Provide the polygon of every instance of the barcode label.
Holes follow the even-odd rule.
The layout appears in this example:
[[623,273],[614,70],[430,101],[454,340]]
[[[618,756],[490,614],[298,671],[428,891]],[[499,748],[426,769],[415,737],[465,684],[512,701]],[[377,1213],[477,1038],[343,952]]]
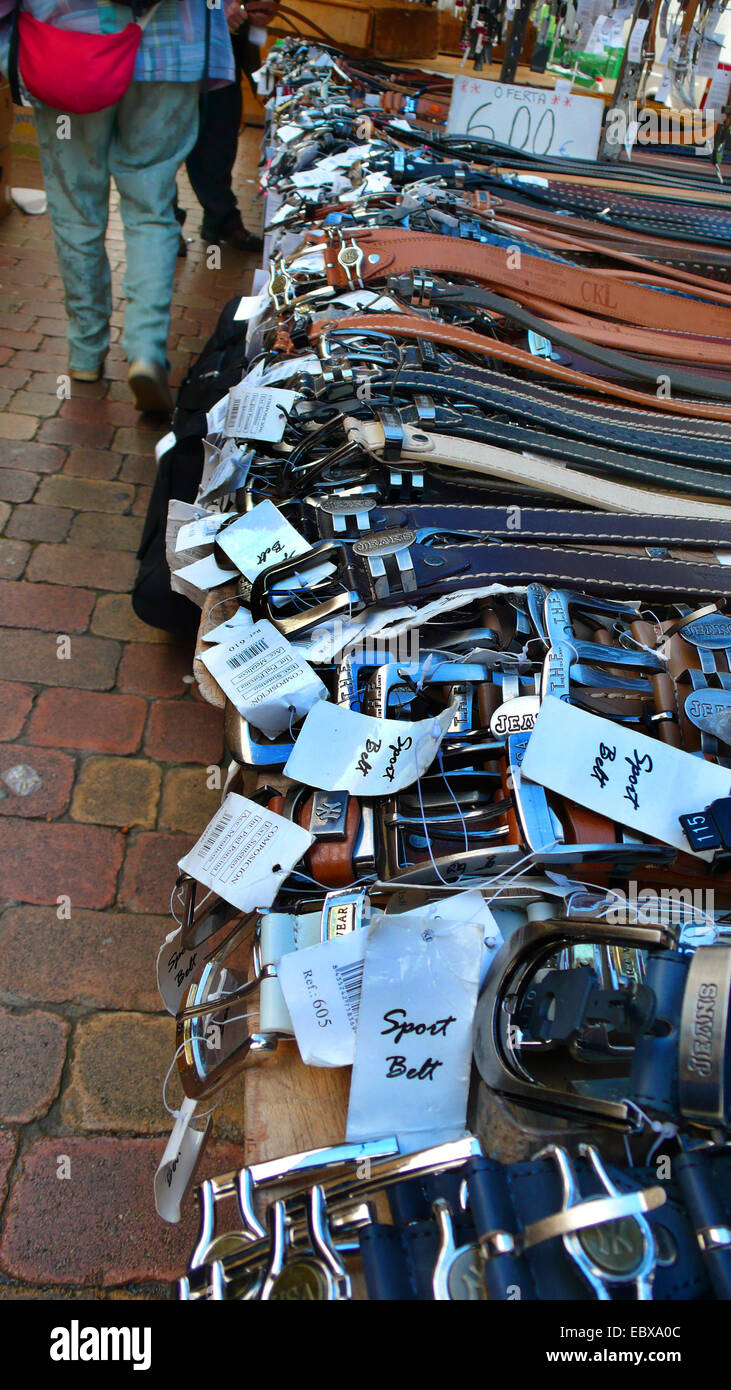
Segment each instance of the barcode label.
[[205,833],[205,838],[201,839],[197,847],[199,853],[207,853],[212,849],[233,818],[233,813],[228,810],[215,819]]
[[264,640],[259,640],[235,653],[230,656],[226,659],[226,665],[232,669],[236,669],[263,652],[267,650],[269,644]]
[[362,988],[364,965],[364,960],[362,959],[345,966],[333,966],[334,973],[351,1027],[356,1030]]

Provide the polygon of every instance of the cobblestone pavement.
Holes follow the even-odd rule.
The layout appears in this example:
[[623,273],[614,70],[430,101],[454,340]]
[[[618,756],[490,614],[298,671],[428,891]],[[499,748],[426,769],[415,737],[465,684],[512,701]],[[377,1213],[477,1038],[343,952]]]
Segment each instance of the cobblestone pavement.
[[[125,382],[126,364],[120,344],[124,240],[114,200],[107,237],[114,289],[112,342],[102,383],[72,386],[70,399],[58,399],[58,378],[67,372],[64,306],[48,216],[28,216],[15,209],[0,225],[0,626],[0,902],[0,1298],[161,1297],[184,1267],[195,1234],[192,1210],[178,1228],[165,1226],[155,1215],[151,1181],[172,1122],[162,1106],[163,1080],[174,1050],[174,1021],[161,1011],[155,987],[156,950],[169,926],[169,898],[177,860],[208,819],[219,795],[207,788],[206,768],[222,757],[222,715],[202,702],[191,680],[191,650],[136,619],[129,596],[136,570],[135,556],[155,472],[154,445],[166,427],[137,414]],[[199,232],[201,214],[183,171],[179,183],[190,253],[178,262],[169,350],[175,386],[201,349],[228,297],[249,290],[254,259],[223,248],[221,268],[211,270]],[[234,1095],[219,1112],[203,1171],[233,1167],[242,1137],[241,1104]],[[245,223],[260,229],[262,205],[254,202],[260,132],[249,128],[241,137],[235,182]],[[41,187],[40,165],[25,154],[12,168],[15,186]],[[180,1101],[175,1080],[168,1087],[169,1104]]]

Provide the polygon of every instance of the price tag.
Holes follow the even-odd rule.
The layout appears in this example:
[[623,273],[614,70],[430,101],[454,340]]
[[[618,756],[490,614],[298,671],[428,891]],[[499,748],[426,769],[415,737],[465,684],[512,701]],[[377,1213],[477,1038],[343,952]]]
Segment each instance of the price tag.
[[[678,819],[681,815],[703,811],[713,800],[729,795],[730,772],[624,726],[585,712],[552,696],[543,699],[521,767],[521,775],[632,829],[678,849],[691,853]],[[696,857],[708,858],[707,852]]]
[[223,569],[211,554],[177,569],[174,578],[194,587],[203,596],[211,589],[232,581],[236,577],[235,572],[230,569]]
[[257,294],[248,296],[241,296],[240,300],[234,315],[234,321],[247,321],[266,310],[269,303],[269,296],[267,286]]
[[222,532],[219,538],[220,546],[245,577],[251,581],[265,568],[294,557],[307,554],[312,548],[269,500],[264,500]]
[[533,155],[596,159],[604,110],[603,103],[591,97],[566,94],[545,89],[457,76],[454,81],[447,126],[447,135],[474,135],[517,147]]
[[175,545],[176,552],[183,551],[203,546],[211,547],[222,524],[230,517],[235,517],[237,513],[208,513],[203,517],[183,524],[178,532]]
[[240,638],[251,632],[254,626],[254,621],[249,610],[244,607],[239,607],[232,617],[217,624],[202,635],[204,640],[209,643],[229,642],[235,638]]
[[405,914],[376,916],[368,934],[346,1134],[348,1141],[372,1137],[385,1128],[396,1133],[402,1153],[458,1137],[464,1132],[472,1051],[472,1034],[483,945],[483,927],[467,915],[458,921],[445,914],[441,902]]
[[630,63],[638,63],[641,59],[643,42],[649,23],[649,19],[638,19],[633,26],[629,39],[627,50],[627,58]]
[[192,1181],[212,1124],[211,1118],[207,1116],[203,1129],[193,1128],[192,1123],[196,1114],[197,1102],[187,1097],[183,1101],[154,1179],[154,1191],[156,1211],[161,1218],[170,1223],[178,1223],[181,1218],[181,1204]]
[[357,930],[323,943],[283,955],[277,966],[278,977],[289,1013],[302,1060],[307,1065],[329,1067],[351,1065],[354,1059],[356,1031],[367,936],[364,930]]
[[415,782],[432,762],[456,712],[456,704],[435,717],[416,722],[405,722],[368,716],[328,703],[319,703],[310,710],[284,770],[286,776],[310,786],[325,790],[346,790],[357,795],[369,796],[390,795]]
[[227,436],[267,442],[279,442],[283,437],[288,414],[297,398],[296,393],[288,390],[265,387],[250,387],[245,381],[229,391],[228,401],[223,431]]
[[236,793],[230,792],[191,851],[179,861],[179,868],[243,912],[270,906],[287,875],[312,844],[312,836],[299,826]]
[[218,435],[222,433],[224,428],[228,403],[228,395],[216,402],[214,406],[209,409],[206,414],[207,432],[210,435]]
[[240,714],[264,734],[273,738],[303,717],[317,701],[327,698],[327,688],[308,664],[270,622],[263,619],[242,636],[238,636],[201,655],[202,662],[214,677]]

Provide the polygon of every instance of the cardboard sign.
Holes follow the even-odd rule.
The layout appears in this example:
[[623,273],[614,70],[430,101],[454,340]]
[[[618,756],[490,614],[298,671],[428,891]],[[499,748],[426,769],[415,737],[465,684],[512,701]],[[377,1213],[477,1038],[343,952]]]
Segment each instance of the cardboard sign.
[[594,160],[597,156],[604,107],[602,101],[589,97],[555,92],[548,89],[485,81],[465,76],[455,79],[447,126],[447,135],[467,135],[495,141],[532,154]]

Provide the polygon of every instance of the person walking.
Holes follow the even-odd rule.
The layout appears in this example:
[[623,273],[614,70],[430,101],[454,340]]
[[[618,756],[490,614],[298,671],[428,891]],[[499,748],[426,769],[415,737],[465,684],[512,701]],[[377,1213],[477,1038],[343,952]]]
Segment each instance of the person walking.
[[244,72],[254,90],[251,77],[261,61],[259,49],[250,39],[250,30],[263,30],[276,13],[280,0],[224,0],[225,12],[232,39],[236,76],[234,84],[211,91],[202,103],[198,138],[186,161],[186,167],[192,188],[203,209],[201,236],[207,244],[225,244],[244,252],[255,252],[263,247],[263,238],[247,229],[244,225],[232,185],[232,173],[236,157],[242,113],[241,79]]
[[[68,317],[69,372],[73,380],[89,382],[101,378],[110,339],[111,277],[105,246],[111,177],[118,188],[126,251],[124,290],[126,304],[122,342],[129,363],[128,381],[140,412],[170,413],[173,403],[168,381],[167,342],[179,233],[175,212],[176,173],[197,139],[201,85],[230,83],[235,75],[231,41],[221,0],[162,0],[150,7],[146,0],[134,0],[135,19],[142,10],[143,29],[129,84],[118,99],[98,110],[84,90],[97,77],[103,93],[107,72],[80,57],[76,73],[61,70],[80,41],[95,60],[108,46],[101,37],[91,40],[82,36],[107,36],[113,53],[120,52],[133,17],[129,4],[100,0],[0,0],[0,70],[11,76],[12,11],[18,8],[21,93],[30,95],[38,137],[41,163]],[[43,102],[38,94],[49,89],[63,93]],[[114,77],[116,57],[108,67]],[[77,101],[74,83],[82,92]]]

